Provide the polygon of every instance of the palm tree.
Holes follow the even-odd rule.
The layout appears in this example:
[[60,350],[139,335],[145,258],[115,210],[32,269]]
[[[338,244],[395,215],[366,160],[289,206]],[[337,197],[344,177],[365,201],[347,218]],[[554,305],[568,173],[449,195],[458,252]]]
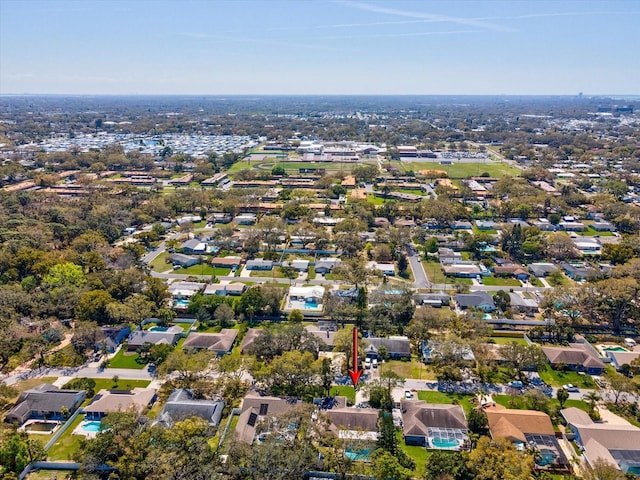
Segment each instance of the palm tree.
[[589,415],[593,418],[595,415],[595,407],[597,403],[597,402],[601,400],[601,396],[596,391],[592,391],[588,393],[583,395],[582,398],[584,400],[589,404],[589,410],[590,408]]

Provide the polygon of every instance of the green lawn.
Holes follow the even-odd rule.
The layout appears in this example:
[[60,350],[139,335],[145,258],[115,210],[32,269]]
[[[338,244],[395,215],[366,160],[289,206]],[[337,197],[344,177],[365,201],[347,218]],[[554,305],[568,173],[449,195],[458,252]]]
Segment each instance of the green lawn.
[[598,231],[587,225],[587,229],[579,233],[583,236],[598,236],[602,237],[607,236],[613,236],[613,232],[607,231]]
[[139,354],[134,352],[125,352],[125,346],[123,346],[113,358],[109,362],[109,368],[114,368],[143,369],[146,365],[146,363],[138,363]]
[[97,378],[93,380],[95,380],[96,384],[94,391],[96,393],[103,389],[107,389],[130,390],[137,387],[146,387],[150,384],[150,380],[129,380],[119,379],[116,387],[111,379]]
[[200,264],[191,266],[186,268],[181,268],[172,272],[175,273],[180,274],[201,275],[212,276],[215,274],[217,276],[228,276],[232,270],[230,268],[226,268],[214,267],[209,264],[205,262]]
[[438,170],[446,172],[450,178],[456,179],[473,177],[474,176],[480,176],[484,173],[488,173],[492,177],[519,176],[521,171],[505,163],[498,163],[494,162],[484,163],[459,163],[455,163],[450,165],[443,165],[438,162],[408,162],[400,164],[400,168],[406,170],[412,170],[416,172],[420,170]]
[[374,194],[368,193],[367,194],[367,203],[369,203],[375,206],[383,205],[385,203],[385,199],[380,197],[376,197]]
[[564,372],[553,370],[548,364],[544,369],[539,372],[540,377],[548,384],[552,386],[559,387],[566,384],[573,384],[580,388],[595,388],[596,385],[591,376],[571,371]]
[[442,270],[439,262],[432,262],[422,261],[423,266],[426,274],[430,282],[438,284],[451,283],[446,278]]
[[544,287],[544,284],[539,280],[541,279],[532,276],[530,279],[531,286],[532,285],[536,287]]
[[414,478],[424,478],[425,474],[427,460],[432,453],[424,447],[418,446],[409,446],[405,444],[401,429],[396,429],[396,436],[400,449],[404,451],[407,455],[415,461],[416,467],[414,471]]
[[520,287],[522,283],[518,280],[513,278],[495,277],[492,276],[488,277],[482,277],[482,284],[490,286],[513,286]]
[[418,391],[418,399],[422,400],[428,403],[441,404],[459,404],[464,410],[467,413],[475,407],[471,400],[474,398],[472,395],[450,394],[437,391],[422,391]]
[[307,280],[312,280],[316,278],[315,266],[314,268],[313,266],[309,268],[307,276]]
[[398,190],[393,190],[393,192],[400,193],[406,193],[418,195],[426,195],[426,193],[421,189],[396,189]]
[[355,404],[355,391],[354,387],[350,386],[332,386],[330,392],[331,396],[342,396],[347,397],[349,405]]
[[494,341],[492,342],[499,345],[511,344],[513,342],[520,345],[527,345],[527,342],[522,338],[500,337],[493,336],[489,339]]
[[149,264],[152,270],[158,272],[163,272],[172,269],[172,265],[166,262],[170,255],[168,252],[162,252]]
[[84,419],[84,415],[78,415],[78,416],[67,429],[63,435],[58,440],[47,452],[48,460],[71,460],[73,455],[80,446],[84,437],[77,435],[72,435],[73,431],[80,422]]
[[404,378],[431,380],[435,380],[435,374],[430,367],[414,359],[411,361],[389,360],[380,365],[381,372],[392,371]]
[[[526,397],[522,396],[498,395],[493,395],[492,397],[495,402],[507,408],[518,409],[528,409],[527,401]],[[588,403],[581,400],[573,400],[569,399],[564,403],[564,408],[574,407],[587,412],[589,411]],[[559,401],[555,398],[549,398],[549,405],[551,409],[559,408]]]
[[38,378],[34,378],[18,382],[12,385],[12,388],[15,388],[19,392],[23,392],[45,383],[52,383],[56,381],[58,377],[42,377]]

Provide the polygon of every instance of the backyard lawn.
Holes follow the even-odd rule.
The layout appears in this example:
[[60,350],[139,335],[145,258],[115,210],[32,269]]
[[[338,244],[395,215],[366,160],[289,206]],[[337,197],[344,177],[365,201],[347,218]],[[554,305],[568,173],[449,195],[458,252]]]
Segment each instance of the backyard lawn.
[[566,384],[573,384],[580,388],[595,388],[596,384],[589,375],[571,371],[564,372],[553,370],[548,364],[544,370],[539,371],[540,378],[548,384],[552,386],[559,387]]
[[127,352],[124,345],[113,358],[109,362],[109,368],[114,368],[143,369],[146,365],[146,363],[141,363],[137,361],[139,358],[139,354],[134,352]]
[[432,453],[424,447],[418,446],[409,446],[405,444],[401,429],[396,429],[396,436],[400,449],[404,451],[407,455],[415,461],[416,469],[414,470],[415,478],[424,478],[426,467],[426,461]]
[[347,397],[349,404],[351,405],[355,404],[355,391],[354,387],[350,386],[332,386],[330,392],[331,396],[342,396]]
[[47,451],[48,460],[71,460],[73,455],[80,446],[83,437],[79,435],[72,435],[73,429],[84,420],[84,415],[78,415],[78,416],[53,446]]

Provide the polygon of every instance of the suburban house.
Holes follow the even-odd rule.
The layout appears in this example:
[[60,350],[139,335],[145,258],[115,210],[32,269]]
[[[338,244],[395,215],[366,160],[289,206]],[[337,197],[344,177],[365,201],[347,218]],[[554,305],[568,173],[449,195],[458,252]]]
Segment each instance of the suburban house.
[[215,352],[218,355],[223,355],[229,353],[232,348],[238,333],[238,329],[222,329],[221,333],[192,333],[185,341],[183,345],[183,350],[206,350]]
[[184,281],[178,281],[172,283],[168,286],[168,290],[172,297],[174,307],[178,307],[187,308],[189,299],[195,294],[203,291],[206,285],[205,283]]
[[241,283],[232,283],[225,285],[225,291],[227,295],[236,296],[242,295],[248,288],[249,287],[245,284]]
[[552,263],[538,262],[540,263],[533,263],[529,264],[529,271],[535,276],[540,278],[545,277],[558,270],[556,266]]
[[207,245],[199,239],[195,238],[194,239],[190,239],[184,242],[180,245],[180,249],[182,249],[184,253],[189,254],[201,254],[206,253]]
[[342,262],[339,258],[321,258],[316,261],[315,266],[315,272],[318,274],[326,274],[331,272],[335,268],[340,266]]
[[323,308],[323,300],[325,291],[323,286],[317,286],[301,287],[291,286],[286,298],[284,312],[290,312],[293,310],[300,310],[304,316],[318,316],[322,314]]
[[224,406],[224,401],[218,400],[196,399],[193,393],[187,389],[175,389],[167,400],[163,408],[152,425],[160,425],[170,429],[177,422],[193,417],[198,417],[208,421],[210,426],[218,426],[222,417]]
[[337,325],[333,322],[324,322],[320,321],[315,324],[305,326],[305,330],[307,331],[319,339],[325,346],[329,347],[333,347],[335,344],[335,336],[337,329]]
[[472,292],[468,294],[456,294],[454,297],[455,302],[461,310],[472,309],[479,309],[488,313],[493,312],[497,309],[493,299],[488,293],[480,291]]
[[380,263],[373,261],[367,264],[367,268],[371,269],[376,270],[387,276],[395,276],[395,265],[392,263]]
[[445,275],[448,276],[462,278],[474,278],[483,275],[484,273],[480,266],[474,262],[468,261],[461,261],[457,263],[447,263],[441,262],[441,267]]
[[386,350],[386,354],[389,358],[394,359],[411,358],[410,341],[406,336],[391,336],[387,338],[382,338],[370,337],[366,339],[369,344],[365,350],[366,356],[373,359],[383,359],[379,353],[382,347]]
[[125,325],[120,325],[116,326],[105,326],[101,327],[103,337],[95,344],[94,348],[98,351],[105,349],[110,353],[114,353],[117,348],[130,333],[130,328]]
[[13,408],[9,411],[5,417],[5,421],[11,423],[21,424],[30,419],[49,419],[64,420],[66,416],[71,414],[82,404],[86,397],[85,391],[67,390],[62,390],[51,384],[45,383],[31,389],[24,391],[19,397]]
[[404,440],[407,445],[417,445],[435,449],[459,450],[467,443],[468,424],[462,407],[458,405],[438,404],[429,404],[420,400],[402,400],[401,407]]
[[252,346],[256,338],[257,338],[262,334],[263,330],[256,328],[251,328],[247,330],[247,331],[241,343],[240,348],[242,354],[246,353],[248,349]]
[[430,306],[435,308],[439,308],[443,306],[448,306],[452,297],[447,293],[441,291],[434,293],[418,293],[413,295],[414,302],[418,305],[423,305]]
[[603,460],[621,470],[626,474],[640,475],[640,429],[630,424],[594,423],[587,413],[574,407],[570,407],[560,411],[576,441],[582,447],[584,458],[592,467],[597,460]]
[[273,266],[274,266],[274,262],[270,260],[258,259],[251,259],[246,262],[245,268],[248,270],[255,270],[268,271],[272,270]]
[[575,281],[586,280],[595,270],[587,265],[581,264],[570,264],[566,262],[562,262],[561,267],[568,277]]
[[571,343],[568,347],[558,346],[559,347],[543,346],[542,349],[552,367],[554,368],[564,367],[574,371],[584,372],[590,375],[601,375],[606,366],[592,349],[589,344],[583,343]]
[[620,351],[606,351],[607,357],[611,360],[611,364],[618,370],[625,364],[630,365],[635,360],[640,357],[640,347],[636,346],[631,352],[627,351],[624,352]]
[[237,440],[250,445],[255,440],[256,428],[258,424],[276,416],[286,413],[302,402],[299,400],[268,396],[261,396],[252,392],[245,396],[242,403],[241,412],[236,427],[235,435]]
[[281,265],[284,267],[290,267],[299,272],[307,272],[309,268],[309,260],[305,260],[298,259],[294,260],[290,261],[292,262],[285,262]]
[[121,411],[129,411],[133,410],[139,413],[155,401],[156,397],[156,390],[152,388],[144,388],[138,387],[131,390],[108,390],[104,389],[99,392],[88,406],[84,408],[85,415],[86,420],[99,420],[109,413]]
[[147,343],[154,345],[163,344],[168,344],[174,347],[183,334],[183,329],[178,326],[172,326],[170,327],[161,327],[166,329],[162,331],[137,329],[129,335],[127,346],[127,351],[136,351],[137,348]]
[[250,213],[243,213],[243,214],[236,216],[234,220],[238,225],[252,225],[256,223],[257,219],[257,218],[256,214]]
[[190,255],[179,253],[172,253],[169,258],[170,262],[175,266],[179,266],[185,268],[201,263],[201,258]]
[[466,362],[471,362],[475,361],[475,357],[471,348],[467,345],[460,342],[448,341],[450,342],[442,343],[435,341],[425,341],[423,340],[421,345],[422,351],[423,362],[430,363],[436,359],[449,358],[455,357]]
[[233,256],[227,257],[215,257],[211,260],[211,264],[213,267],[224,268],[229,268],[234,272],[240,266],[242,262],[242,258]]
[[508,409],[500,405],[493,404],[483,409],[487,416],[490,433],[493,438],[505,438],[514,444],[519,449],[534,448],[540,453],[536,457],[535,463],[537,468],[567,468],[569,462],[557,441],[551,419],[546,413],[534,410],[528,410]]
[[325,413],[331,422],[330,429],[336,433],[339,438],[350,440],[361,440],[375,442],[378,437],[378,424],[379,410],[371,408],[352,408],[345,407],[341,408],[334,408],[326,411]]
[[519,265],[513,264],[504,264],[502,265],[496,265],[493,270],[495,275],[505,277],[513,277],[521,281],[526,281],[530,278],[530,274],[524,268]]
[[524,297],[521,293],[515,292],[509,292],[510,302],[510,308],[513,312],[517,312],[522,313],[528,315],[534,315],[538,313],[539,309],[539,303],[537,299]]

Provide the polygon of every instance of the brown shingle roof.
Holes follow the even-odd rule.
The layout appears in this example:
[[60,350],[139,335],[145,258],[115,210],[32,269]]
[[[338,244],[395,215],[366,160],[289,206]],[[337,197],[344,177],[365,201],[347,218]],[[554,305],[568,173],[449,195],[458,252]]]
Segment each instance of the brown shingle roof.
[[341,430],[358,430],[370,432],[377,432],[378,410],[370,408],[334,408],[325,412],[334,426]]
[[496,405],[485,409],[488,420],[490,430],[493,436],[495,426],[501,427],[498,423],[503,417],[523,434],[554,435],[554,430],[549,416],[545,413],[532,410],[521,410],[509,409]]
[[403,431],[404,435],[418,436],[427,436],[427,428],[446,428],[467,430],[468,426],[463,409],[459,405],[439,404],[429,404],[421,400],[401,401],[401,407],[403,422]]

